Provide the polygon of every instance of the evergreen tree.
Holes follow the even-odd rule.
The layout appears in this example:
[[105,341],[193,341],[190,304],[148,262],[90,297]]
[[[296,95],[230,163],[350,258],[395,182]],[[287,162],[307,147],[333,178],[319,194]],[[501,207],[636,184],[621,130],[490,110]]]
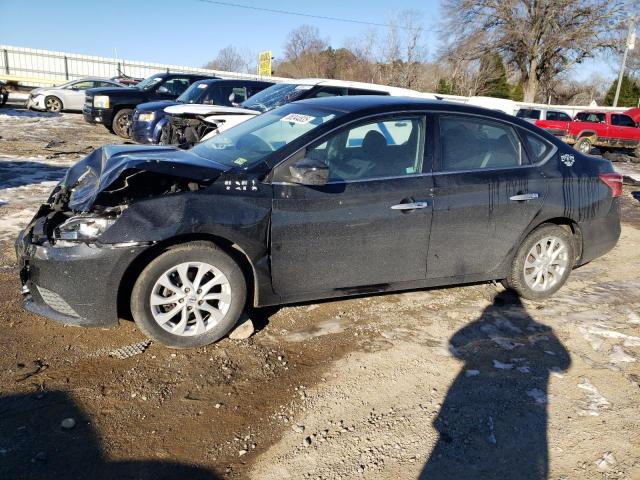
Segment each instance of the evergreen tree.
[[522,84],[518,82],[518,84],[510,86],[510,94],[509,98],[514,101],[523,101],[524,97],[524,93]]
[[495,53],[486,55],[482,57],[480,65],[480,73],[486,80],[480,90],[486,96],[500,98],[509,98],[511,90],[507,81],[506,70],[501,55],[495,51]]
[[451,83],[448,82],[444,79],[440,79],[437,86],[436,93],[442,94],[451,95],[453,90]]
[[[636,107],[640,99],[640,86],[636,80],[627,75],[623,75],[619,97],[617,107]],[[614,99],[618,81],[617,77],[612,83],[605,97],[604,104],[612,107]]]

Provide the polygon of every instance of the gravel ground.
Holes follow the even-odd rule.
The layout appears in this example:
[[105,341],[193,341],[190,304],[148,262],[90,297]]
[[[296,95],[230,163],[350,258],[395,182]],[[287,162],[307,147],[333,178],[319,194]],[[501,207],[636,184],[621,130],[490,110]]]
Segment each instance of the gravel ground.
[[629,178],[624,191],[622,237],[617,247],[604,257],[574,271],[566,287],[547,302],[521,302],[490,284],[389,294],[261,310],[252,314],[257,333],[247,340],[225,339],[211,347],[175,352],[145,340],[130,321],[110,330],[69,328],[22,311],[12,240],[69,164],[95,146],[120,140],[101,127],[86,125],[79,114],[29,115],[19,111],[1,110],[0,121],[0,353],[0,478],[120,478],[385,479],[505,478],[542,479],[640,479],[640,365],[640,187],[633,184],[640,171],[636,163],[617,164]]

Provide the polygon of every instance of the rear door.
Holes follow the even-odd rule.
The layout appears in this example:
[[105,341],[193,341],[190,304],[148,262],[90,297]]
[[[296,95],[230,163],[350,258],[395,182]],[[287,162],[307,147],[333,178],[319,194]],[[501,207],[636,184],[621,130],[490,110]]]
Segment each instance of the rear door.
[[539,211],[547,193],[547,182],[538,167],[530,163],[526,145],[538,146],[537,159],[551,154],[552,147],[534,134],[526,133],[526,139],[516,127],[509,123],[475,115],[455,114],[440,114],[438,118],[438,147],[434,172],[434,204],[427,272],[428,278],[449,277],[463,275],[482,275],[496,269],[515,246],[522,234]]
[[[277,167],[274,173],[274,195],[271,230],[271,264],[273,285],[276,292],[284,297],[302,293],[318,292],[425,279],[426,261],[431,219],[431,176],[429,172],[431,145],[425,148],[424,139],[429,123],[427,115],[410,113],[379,117],[354,123],[320,139]],[[323,186],[308,186],[290,183],[288,175],[289,165],[303,157],[314,158],[328,164],[330,171],[330,182]]]

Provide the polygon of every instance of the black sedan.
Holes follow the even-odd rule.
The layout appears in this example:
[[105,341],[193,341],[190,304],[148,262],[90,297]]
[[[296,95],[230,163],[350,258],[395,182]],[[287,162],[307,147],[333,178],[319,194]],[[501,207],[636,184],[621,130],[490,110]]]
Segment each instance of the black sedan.
[[262,306],[342,296],[472,282],[499,280],[525,298],[537,300],[550,296],[565,283],[572,269],[610,251],[620,235],[619,198],[623,180],[608,161],[583,155],[542,130],[515,117],[475,107],[409,98],[360,96],[316,99],[289,104],[254,118],[186,151],[166,147],[104,146],[73,166],[16,242],[26,309],[69,324],[106,327],[131,316],[146,335],[172,347],[191,347],[215,342],[232,329],[247,305]]

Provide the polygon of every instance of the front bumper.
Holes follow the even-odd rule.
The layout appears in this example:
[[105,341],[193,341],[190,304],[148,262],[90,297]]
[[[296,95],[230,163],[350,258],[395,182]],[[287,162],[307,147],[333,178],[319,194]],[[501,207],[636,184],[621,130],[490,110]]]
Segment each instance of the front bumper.
[[84,118],[86,122],[94,124],[98,123],[109,127],[112,125],[113,115],[113,110],[109,109],[105,109],[95,108],[91,106],[85,104],[82,111]]
[[45,101],[44,103],[45,95],[38,95],[34,97],[29,96],[26,104],[26,108],[30,110],[46,111]]
[[148,122],[143,122],[136,120],[136,117],[134,115],[130,130],[130,138],[135,142],[141,144],[151,144],[158,143],[154,139],[153,132],[154,134],[154,123]]
[[126,270],[147,245],[105,245],[80,243],[71,247],[58,247],[47,244],[39,245],[31,242],[31,233],[29,228],[19,235],[16,245],[16,250],[22,286],[24,308],[35,313],[66,324],[82,326],[107,327],[118,324],[118,292]]

